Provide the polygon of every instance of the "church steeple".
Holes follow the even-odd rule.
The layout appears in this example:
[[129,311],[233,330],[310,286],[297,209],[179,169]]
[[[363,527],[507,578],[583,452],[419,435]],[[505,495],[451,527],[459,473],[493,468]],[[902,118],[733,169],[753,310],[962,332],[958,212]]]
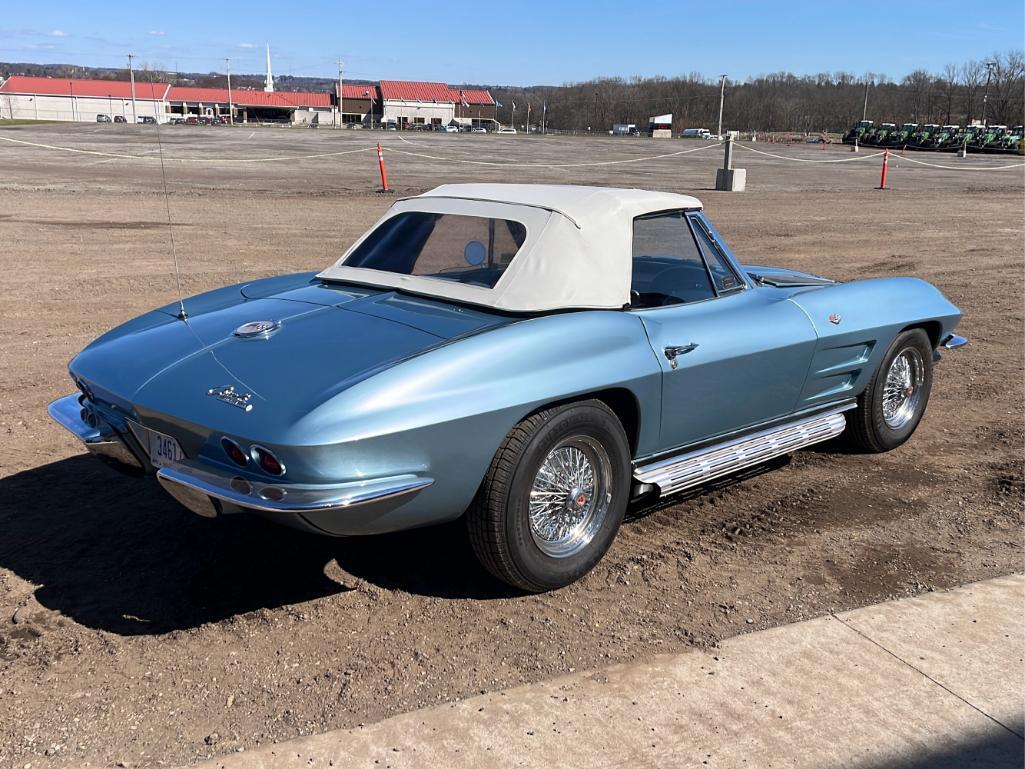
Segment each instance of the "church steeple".
[[269,44],[266,45],[266,75],[264,91],[270,93],[274,92],[274,85],[271,64],[270,51]]

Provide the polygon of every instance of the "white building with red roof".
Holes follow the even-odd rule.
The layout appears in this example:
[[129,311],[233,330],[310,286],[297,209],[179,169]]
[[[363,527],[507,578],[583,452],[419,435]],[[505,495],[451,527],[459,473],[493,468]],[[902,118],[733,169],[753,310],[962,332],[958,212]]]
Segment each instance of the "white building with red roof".
[[96,122],[99,115],[134,123],[139,118],[150,117],[166,122],[165,101],[171,85],[138,78],[133,87],[130,82],[123,81],[17,76],[11,76],[0,85],[0,117],[15,119]]
[[172,120],[200,121],[207,119],[241,122],[273,122],[298,124],[387,126],[410,128],[448,125],[496,127],[497,103],[486,89],[458,88],[435,82],[383,80],[378,84],[345,84],[330,91],[299,92],[181,86],[150,82],[141,74],[134,84],[124,81],[12,76],[0,84],[0,118],[90,122],[105,119],[133,123],[152,118],[163,123]]
[[430,82],[382,80],[379,87],[381,100],[381,122],[401,129],[420,125],[431,126],[457,124],[470,126],[495,124],[496,102],[487,90],[454,88],[442,83]]

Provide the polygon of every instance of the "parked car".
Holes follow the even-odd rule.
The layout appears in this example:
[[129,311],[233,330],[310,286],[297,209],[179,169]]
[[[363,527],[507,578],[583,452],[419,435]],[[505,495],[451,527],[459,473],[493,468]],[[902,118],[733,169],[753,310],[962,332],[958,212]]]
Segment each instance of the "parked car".
[[152,116],[137,116],[137,124],[156,124],[156,119]]
[[112,123],[111,116],[106,114],[96,114],[96,123]]
[[115,115],[113,118],[113,122],[116,123],[126,123],[127,121],[125,117],[126,116],[119,115]]
[[471,133],[486,134],[487,130],[482,126],[479,126],[471,128]]
[[510,127],[499,127],[496,132],[500,134],[518,134],[517,129]]
[[194,115],[187,115],[184,122],[188,125],[198,125],[200,121],[198,116]]
[[459,127],[455,125],[445,125],[443,127],[445,132],[450,133],[459,133]]
[[208,517],[248,512],[318,534],[357,535],[408,529],[464,517],[475,554],[495,576],[525,591],[542,591],[566,585],[590,571],[610,546],[631,500],[669,495],[841,434],[865,452],[888,452],[911,437],[926,409],[940,352],[966,343],[953,333],[961,314],[935,287],[915,277],[838,281],[779,267],[740,264],[692,196],[638,190],[539,185],[455,184],[399,201],[333,265],[322,271],[251,280],[169,304],[110,330],[69,363],[77,391],[50,404],[49,413],[108,463],[131,474],[152,476],[187,508]]
[[173,125],[182,125],[186,124],[186,119],[183,117],[172,117],[168,122]]

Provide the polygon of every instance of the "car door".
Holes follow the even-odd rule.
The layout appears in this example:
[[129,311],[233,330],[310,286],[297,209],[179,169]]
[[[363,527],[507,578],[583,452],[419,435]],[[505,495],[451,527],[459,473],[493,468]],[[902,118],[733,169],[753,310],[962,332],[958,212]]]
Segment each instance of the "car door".
[[634,227],[634,282],[631,303],[642,322],[662,370],[660,451],[667,451],[747,428],[792,413],[801,391],[816,343],[815,329],[800,308],[780,296],[754,287],[721,246],[715,233],[698,213],[675,211],[637,218]]

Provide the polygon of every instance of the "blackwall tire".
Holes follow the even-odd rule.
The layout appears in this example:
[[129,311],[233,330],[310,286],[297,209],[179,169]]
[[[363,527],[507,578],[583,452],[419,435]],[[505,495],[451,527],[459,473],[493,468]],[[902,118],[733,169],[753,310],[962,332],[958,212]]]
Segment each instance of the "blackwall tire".
[[497,451],[467,516],[468,533],[476,556],[492,575],[523,591],[542,592],[563,587],[589,573],[605,554],[619,529],[629,499],[632,477],[629,441],[616,415],[601,401],[592,400],[546,409],[523,420],[514,428]]
[[921,329],[911,329],[898,335],[886,352],[866,388],[858,398],[858,408],[848,414],[848,426],[845,436],[852,445],[871,453],[881,453],[897,448],[911,437],[924,415],[930,395],[933,377],[933,350],[928,335]]

